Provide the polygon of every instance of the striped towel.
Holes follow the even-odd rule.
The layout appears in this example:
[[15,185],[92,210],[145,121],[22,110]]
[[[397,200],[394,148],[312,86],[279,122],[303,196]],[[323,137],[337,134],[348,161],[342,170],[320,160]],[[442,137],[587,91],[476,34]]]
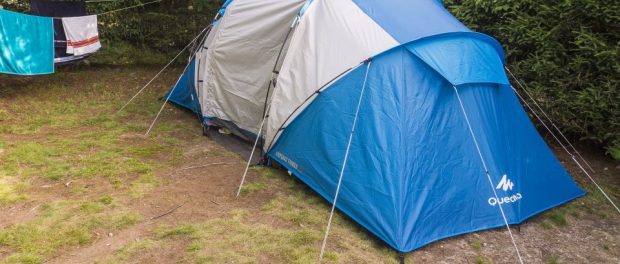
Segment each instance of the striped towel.
[[93,53],[100,49],[101,47],[98,34],[97,15],[90,15],[92,16],[70,17],[62,18],[62,21],[67,39],[67,53],[72,54],[76,56]]

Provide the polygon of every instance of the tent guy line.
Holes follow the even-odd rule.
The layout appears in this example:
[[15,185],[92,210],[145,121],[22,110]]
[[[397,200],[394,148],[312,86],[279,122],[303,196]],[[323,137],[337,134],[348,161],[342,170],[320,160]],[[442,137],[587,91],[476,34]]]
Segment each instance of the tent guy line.
[[[456,86],[453,86],[459,105],[464,117],[472,139],[478,153],[481,162],[485,171],[485,174],[487,178],[494,196],[497,201],[501,201],[498,195],[489,170],[480,148],[477,138],[474,132],[467,113],[464,106],[463,102]],[[522,258],[521,254],[508,221],[502,204],[498,203],[498,207],[508,232],[517,255],[520,263],[523,264],[524,262]]]
[[170,61],[148,82],[126,103],[117,111],[117,114],[124,110],[128,105],[132,103],[135,98],[139,95],[156,79],[175,61],[178,57],[194,43],[209,27],[208,27],[204,29],[188,44]]
[[[590,165],[589,163],[580,153],[568,139],[564,134],[555,124],[552,120],[528,91],[527,86],[522,83],[510,70],[506,65],[505,68],[506,70],[524,92],[541,112],[543,115],[550,123],[554,128],[561,136],[571,148],[585,164],[594,174],[595,171]],[[552,131],[548,131],[552,133]]]
[[[168,95],[165,99],[159,111],[149,127],[144,136],[148,136],[155,125],[158,119],[171,97],[175,89],[181,80],[183,76],[179,76],[179,77]],[[183,72],[185,72],[191,64],[193,59],[198,51],[199,50],[197,50],[192,53],[188,62],[183,70]],[[192,42],[191,41],[189,45],[190,45],[208,28],[205,28]]]
[[[604,196],[615,209],[620,213],[620,210],[613,200],[611,198],[588,172],[577,159],[575,155],[569,151],[565,145],[549,127],[543,120],[540,116],[522,96],[515,88],[511,86],[512,89],[515,93],[532,113],[560,145],[562,149],[570,155],[572,159],[580,169],[590,180]],[[530,100],[535,101],[532,96],[527,93],[529,97],[530,96]],[[543,111],[542,108],[539,110]],[[525,89],[521,88],[525,91]],[[551,120],[548,121],[552,122]]]

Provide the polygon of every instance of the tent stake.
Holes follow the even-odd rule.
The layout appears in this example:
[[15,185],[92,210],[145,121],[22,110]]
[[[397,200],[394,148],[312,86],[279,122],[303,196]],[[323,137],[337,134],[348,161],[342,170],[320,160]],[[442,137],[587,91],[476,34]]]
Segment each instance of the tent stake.
[[399,254],[399,263],[401,264],[405,264],[405,254],[401,252]]
[[321,248],[319,259],[319,263],[322,261],[327,243],[327,241],[331,227],[332,221],[340,191],[343,177],[347,162],[350,151],[350,148],[358,119],[360,109],[367,82],[369,71],[372,62],[369,58],[367,61],[367,66],[363,84],[357,106],[356,111],[351,130],[349,137],[341,170],[334,198],[325,233]]

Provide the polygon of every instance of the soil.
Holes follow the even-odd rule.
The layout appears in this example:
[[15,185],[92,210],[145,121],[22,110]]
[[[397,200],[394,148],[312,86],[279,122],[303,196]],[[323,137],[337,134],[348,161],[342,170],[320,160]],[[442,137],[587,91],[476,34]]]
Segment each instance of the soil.
[[[68,249],[45,263],[89,263],[105,259],[132,242],[150,238],[158,225],[177,225],[181,223],[198,223],[226,216],[232,209],[241,208],[251,211],[257,210],[274,197],[282,186],[271,186],[269,190],[251,195],[234,198],[245,166],[245,158],[237,155],[207,156],[195,160],[195,153],[202,153],[225,147],[205,137],[196,144],[187,146],[184,152],[187,157],[179,162],[172,168],[156,172],[162,183],[143,198],[134,198],[119,192],[122,204],[143,215],[143,221],[115,234],[97,234],[94,242],[86,246]],[[541,226],[542,216],[535,217],[513,229],[516,240],[526,263],[620,263],[620,216],[606,203],[595,208],[611,212],[607,218],[597,214],[581,213],[579,217],[569,216],[569,224],[562,227],[546,227]],[[439,241],[406,255],[407,261],[415,263],[484,263],[489,260],[495,263],[516,263],[516,255],[506,229],[502,228],[469,234]],[[117,192],[108,181],[100,179],[84,179],[63,183],[42,180],[30,183],[31,187],[27,192],[28,200],[0,208],[3,212],[0,216],[0,228],[27,221],[40,214],[40,205],[55,199],[99,197],[103,195]],[[612,186],[620,186],[620,164],[597,152],[585,148],[583,154],[597,173],[593,175],[600,181]],[[182,259],[188,242],[180,239],[161,249],[133,259],[132,263],[175,263]],[[554,146],[553,150],[581,186],[593,185],[571,161],[561,148]],[[70,192],[70,185],[85,186],[88,190],[84,195]],[[188,142],[197,137],[201,137],[200,131],[188,133]],[[10,249],[0,246],[0,259],[10,253]],[[193,123],[191,114],[179,112],[179,116]],[[257,173],[250,171],[248,182],[257,177]],[[477,243],[481,244],[478,249],[471,246]],[[133,135],[124,135],[129,141]],[[583,203],[579,199],[572,203]],[[239,151],[238,145],[232,151]]]
[[[49,263],[87,263],[107,257],[130,242],[149,238],[155,226],[163,224],[168,225],[190,222],[200,222],[224,216],[231,210],[237,208],[256,210],[275,196],[275,191],[261,192],[251,197],[234,198],[239,182],[239,176],[243,173],[244,161],[240,156],[208,158],[198,161],[187,161],[176,168],[159,174],[164,180],[163,184],[144,198],[129,200],[128,204],[147,218],[155,218],[127,229],[111,237],[103,236],[89,246],[77,249],[50,261]],[[534,217],[518,227],[512,227],[515,237],[526,263],[550,263],[555,260],[560,263],[620,263],[620,217],[601,218],[601,216],[584,214],[577,219],[571,217],[569,225],[562,227],[543,228],[540,223],[541,217]],[[497,263],[516,263],[516,256],[506,229],[496,229],[456,237],[437,242],[408,254],[406,260],[415,263],[483,263],[484,259]],[[606,158],[586,151],[584,153],[599,177],[603,180],[620,186],[620,170],[617,163]],[[178,241],[161,251],[140,257],[135,263],[155,262],[160,263],[175,263],[181,259],[187,246],[185,241]],[[205,138],[200,144],[191,147],[187,152],[199,152],[217,148],[217,143]],[[557,148],[553,148],[572,175],[581,175],[574,164],[567,162],[571,159]],[[13,210],[22,214],[20,221],[31,217],[32,205],[37,203],[30,202]],[[43,192],[56,193],[51,195],[62,195],[63,187],[45,188]],[[591,185],[583,176],[575,176],[580,184]],[[217,164],[210,166],[193,169],[183,169],[207,164]],[[7,219],[0,218],[0,226],[6,225]],[[480,249],[473,249],[471,245],[480,242]],[[484,257],[479,261],[473,262],[479,256]],[[175,208],[172,213],[161,216]],[[257,177],[252,172],[249,177]]]

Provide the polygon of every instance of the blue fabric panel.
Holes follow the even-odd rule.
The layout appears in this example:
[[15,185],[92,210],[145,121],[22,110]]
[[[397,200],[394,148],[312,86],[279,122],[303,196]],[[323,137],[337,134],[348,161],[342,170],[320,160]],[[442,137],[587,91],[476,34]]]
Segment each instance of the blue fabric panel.
[[49,74],[54,72],[54,31],[52,18],[32,16],[8,11],[4,10],[0,10],[0,73],[23,75]]
[[234,0],[226,0],[219,10],[218,11],[218,20],[225,15],[226,9],[233,1]]
[[[503,53],[498,54],[497,50],[491,43],[497,42],[489,36],[486,41],[481,38],[486,35],[479,34],[467,33],[468,34],[448,35],[427,38],[406,44],[407,49],[421,59],[428,65],[443,76],[447,80],[454,85],[459,85],[467,83],[496,83],[510,85],[503,68]],[[476,35],[480,37],[471,37]]]
[[195,76],[195,59],[193,59],[190,64],[180,78],[176,86],[172,88],[164,97],[169,97],[169,101],[178,105],[186,108],[198,114],[201,114],[201,108],[197,94],[195,84],[196,83]]
[[373,0],[353,0],[362,10],[382,27],[392,36],[398,41],[403,44],[426,37],[451,32],[469,32],[471,31],[444,8],[443,4],[436,0],[383,0],[379,1]]
[[303,16],[308,8],[312,4],[313,0],[307,0],[303,7],[301,9],[299,13],[301,17],[302,16]]
[[[510,223],[516,224],[537,213],[585,194],[572,180],[538,134],[509,87],[495,84],[467,84],[459,87],[462,99],[489,168],[494,187],[489,183],[451,83],[406,48],[400,47],[376,57],[371,66],[365,91],[337,206],[342,211],[398,251],[407,252],[443,238],[480,230],[504,226],[498,206],[494,199],[492,188],[496,188],[504,174],[510,182],[497,189],[501,201],[508,200],[503,205]],[[359,67],[321,93],[285,130],[268,155],[292,171],[296,176],[329,201],[333,199],[365,73],[366,67]]]

